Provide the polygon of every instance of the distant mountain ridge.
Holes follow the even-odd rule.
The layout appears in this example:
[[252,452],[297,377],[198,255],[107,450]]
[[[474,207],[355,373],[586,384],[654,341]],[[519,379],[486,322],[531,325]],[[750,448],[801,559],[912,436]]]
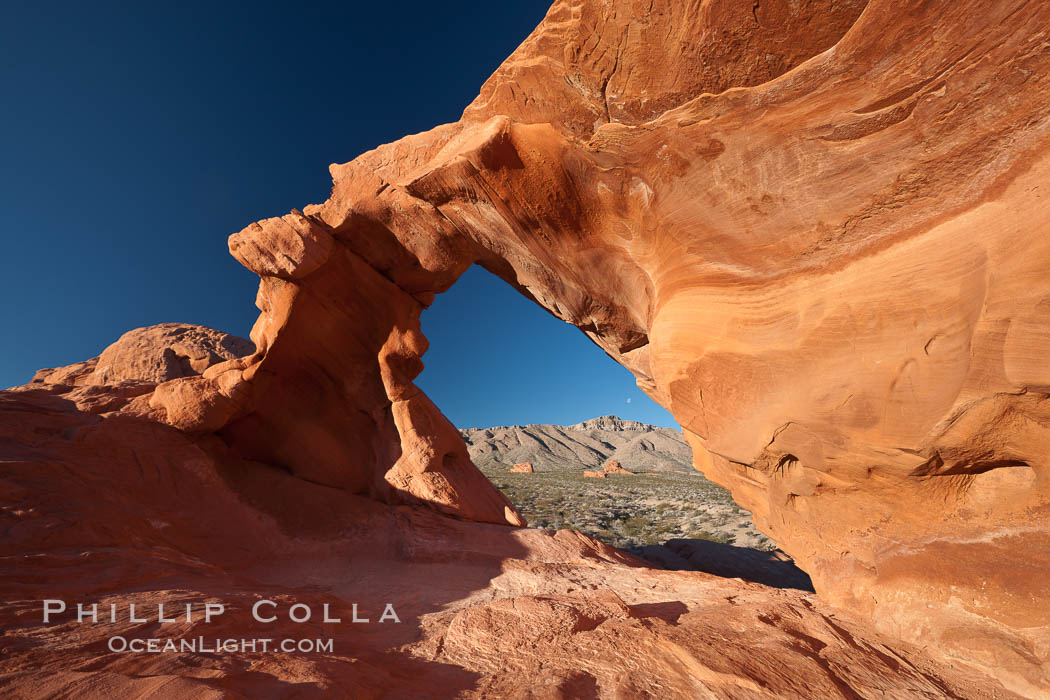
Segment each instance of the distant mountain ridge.
[[660,427],[607,415],[566,426],[537,424],[498,426],[460,430],[473,460],[480,467],[502,466],[508,468],[519,462],[531,462],[536,471],[601,468],[609,459],[615,459],[627,470],[636,472],[693,471],[691,450],[677,429]]

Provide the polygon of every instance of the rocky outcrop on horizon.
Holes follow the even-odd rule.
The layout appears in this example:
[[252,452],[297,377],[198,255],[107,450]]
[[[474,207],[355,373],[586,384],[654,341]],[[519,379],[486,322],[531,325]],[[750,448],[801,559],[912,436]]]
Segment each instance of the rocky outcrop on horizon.
[[98,357],[64,367],[41,369],[31,379],[32,384],[63,384],[75,386],[110,385],[128,381],[159,384],[176,378],[198,376],[214,364],[251,355],[256,349],[251,341],[224,332],[198,325],[181,323],[162,323],[129,331],[103,350]]
[[536,424],[460,430],[472,460],[477,466],[508,465],[528,461],[539,471],[600,468],[613,458],[632,472],[695,471],[692,465],[692,452],[679,430],[655,426],[608,415],[567,426]]
[[[537,28],[492,76],[460,119],[331,166],[333,187],[326,201],[250,225],[230,238],[230,254],[261,277],[250,356],[214,359],[176,351],[161,383],[124,381],[121,368],[91,386],[77,385],[89,368],[0,393],[4,555],[2,685],[26,696],[261,694],[265,691],[381,697],[1043,697],[1050,686],[1050,321],[1050,212],[1044,184],[1050,176],[1050,4],[1037,0],[788,0],[637,3],[558,0]],[[675,416],[703,474],[723,487],[812,579],[816,597],[688,571],[658,571],[578,533],[521,529],[522,517],[477,469],[459,432],[415,384],[427,346],[419,315],[472,264],[482,265],[559,318],[573,324],[636,376],[639,386]],[[144,660],[108,652],[99,627],[41,626],[36,605],[44,597],[200,602],[223,598],[244,609],[261,595],[315,604],[403,600],[407,625],[331,631],[342,647],[337,656],[165,656]],[[260,631],[230,615],[220,631],[241,638]],[[122,623],[121,630],[147,636],[153,627]]]

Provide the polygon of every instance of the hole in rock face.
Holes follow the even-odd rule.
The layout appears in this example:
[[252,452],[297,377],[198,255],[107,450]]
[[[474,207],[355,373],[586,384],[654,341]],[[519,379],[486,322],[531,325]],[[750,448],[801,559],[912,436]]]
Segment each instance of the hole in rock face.
[[578,530],[668,568],[702,570],[779,585],[809,589],[809,579],[752,526],[750,514],[736,505],[728,492],[692,468],[692,454],[672,416],[638,389],[630,372],[615,362],[576,328],[555,317],[488,272],[475,265],[422,315],[422,329],[430,343],[417,383],[461,431],[474,463],[515,505],[533,528]]

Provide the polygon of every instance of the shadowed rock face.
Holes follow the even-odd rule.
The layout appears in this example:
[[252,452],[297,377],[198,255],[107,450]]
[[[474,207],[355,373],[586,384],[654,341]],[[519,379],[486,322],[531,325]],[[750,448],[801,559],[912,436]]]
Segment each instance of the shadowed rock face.
[[647,560],[655,562],[670,570],[704,571],[728,578],[741,578],[777,588],[792,588],[808,591],[813,590],[809,576],[802,571],[780,550],[764,551],[703,539],[673,539],[661,544],[642,547],[637,554]]
[[[1050,213],[1044,185],[1050,172],[1050,5],[1040,0],[977,0],[652,3],[556,2],[541,25],[489,80],[458,122],[413,135],[331,168],[334,184],[328,201],[252,225],[230,238],[230,253],[261,277],[253,353],[162,384],[139,409],[186,433],[217,437],[226,459],[274,465],[308,481],[393,504],[418,504],[467,520],[520,524],[520,515],[475,469],[455,428],[414,384],[427,346],[418,321],[427,304],[477,262],[588,336],[636,375],[640,387],[675,414],[705,475],[725,487],[809,574],[819,595],[873,621],[877,629],[983,670],[1024,695],[1045,691],[1050,643],[1050,402],[1050,276]],[[514,601],[478,608],[449,625],[443,653],[457,663],[471,654],[464,630],[510,630],[521,616]],[[554,599],[519,606],[552,628],[580,631],[598,620],[630,618],[614,600],[594,600],[570,614]],[[561,692],[569,695],[598,682],[566,671]],[[493,657],[469,658],[484,673],[510,636],[490,639]],[[727,668],[697,667],[695,677],[724,680]],[[683,641],[667,638],[663,648],[680,655]],[[788,612],[761,621],[783,624]]]
[[1050,212],[1042,185],[1050,171],[1050,52],[1046,51],[1050,6],[1036,0],[872,2],[665,3],[557,2],[541,25],[490,79],[459,121],[379,148],[331,169],[335,186],[327,202],[253,225],[230,238],[231,253],[261,277],[255,356],[155,398],[189,430],[216,430],[237,454],[280,465],[307,479],[393,502],[421,502],[467,519],[515,523],[518,517],[471,465],[453,427],[413,384],[426,348],[418,315],[471,264],[479,263],[582,331],[635,374],[641,387],[675,414],[695,452],[696,467],[725,487],[812,576],[819,594],[871,617],[881,629],[936,646],[1027,691],[1047,683],[1050,478],[1047,473],[1050,312]]

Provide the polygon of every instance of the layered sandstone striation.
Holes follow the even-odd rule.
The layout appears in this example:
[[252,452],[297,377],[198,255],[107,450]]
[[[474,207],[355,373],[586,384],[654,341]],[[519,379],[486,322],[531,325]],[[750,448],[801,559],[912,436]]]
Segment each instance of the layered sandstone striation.
[[[1050,363],[1049,209],[1044,184],[1050,174],[1050,4],[1036,0],[675,2],[558,0],[540,26],[487,82],[461,119],[331,166],[333,189],[326,202],[252,225],[230,238],[230,253],[261,277],[253,352],[153,386],[138,417],[113,416],[84,433],[58,389],[15,392],[15,411],[53,402],[46,419],[59,434],[108,435],[99,445],[128,460],[118,426],[205,450],[209,458],[174,460],[172,470],[230,464],[258,500],[266,501],[273,473],[339,495],[329,510],[422,506],[464,520],[521,525],[521,517],[473,466],[460,434],[414,383],[427,347],[419,315],[472,264],[480,264],[594,340],[680,421],[699,469],[726,488],[812,577],[818,596],[874,624],[873,634],[954,662],[953,674],[983,673],[1023,695],[1037,696],[1050,687]],[[819,622],[802,602],[773,610],[736,626],[772,635],[767,656],[743,652],[724,662],[698,661],[715,631],[694,617],[685,627],[641,622],[630,606],[666,603],[693,595],[679,573],[660,583],[610,555],[572,552],[545,561],[601,559],[595,577],[637,581],[669,591],[661,600],[579,593],[588,585],[520,600],[498,594],[449,621],[430,657],[479,674],[490,695],[532,672],[521,620],[537,620],[569,660],[644,626],[650,651],[716,695],[824,695],[820,681],[887,695],[883,666],[843,671],[837,653],[892,665],[902,695],[971,694],[878,645]],[[614,668],[593,675],[563,669],[545,679],[553,696],[618,693]],[[520,568],[546,581],[540,535],[497,528],[500,538],[526,538]],[[38,436],[16,433],[27,459],[47,460],[73,447],[58,443],[33,454]],[[807,678],[791,688],[774,683],[775,668]],[[821,666],[812,677],[798,670],[797,652]],[[599,629],[611,634],[591,647],[579,636]],[[487,527],[437,519],[447,531]],[[138,461],[159,448],[145,440]]]

